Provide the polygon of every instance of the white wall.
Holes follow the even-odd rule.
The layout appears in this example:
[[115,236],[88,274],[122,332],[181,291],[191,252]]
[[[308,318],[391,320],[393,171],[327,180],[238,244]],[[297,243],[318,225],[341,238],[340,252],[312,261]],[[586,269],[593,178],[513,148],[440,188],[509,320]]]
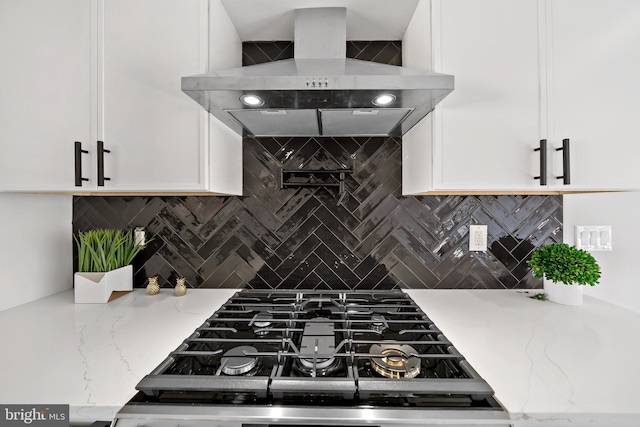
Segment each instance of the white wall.
[[72,243],[72,196],[64,195],[15,194],[0,194],[0,310],[17,306],[71,288],[73,284]]
[[592,252],[601,267],[602,277],[599,284],[594,287],[587,287],[584,293],[635,311],[640,313],[640,281],[638,273],[640,268],[640,244],[640,193],[634,192],[627,193],[601,193],[570,195],[564,196],[564,242],[575,245],[575,225],[612,225],[612,252]]

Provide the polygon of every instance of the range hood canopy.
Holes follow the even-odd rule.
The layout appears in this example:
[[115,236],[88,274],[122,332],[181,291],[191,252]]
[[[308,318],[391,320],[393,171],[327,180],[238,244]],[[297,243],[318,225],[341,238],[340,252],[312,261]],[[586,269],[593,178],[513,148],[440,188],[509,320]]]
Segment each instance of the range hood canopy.
[[217,118],[238,133],[260,137],[292,136],[401,136],[429,113],[445,97],[454,89],[454,76],[346,58],[346,8],[312,8],[295,10],[294,59],[284,60],[224,70],[182,78],[182,90]]

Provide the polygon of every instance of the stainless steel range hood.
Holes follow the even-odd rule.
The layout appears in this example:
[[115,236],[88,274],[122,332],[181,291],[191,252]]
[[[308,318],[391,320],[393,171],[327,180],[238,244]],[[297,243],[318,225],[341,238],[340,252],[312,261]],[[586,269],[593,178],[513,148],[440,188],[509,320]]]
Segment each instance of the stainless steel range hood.
[[[445,97],[454,89],[454,76],[346,58],[346,8],[312,8],[295,10],[294,59],[278,61],[186,77],[182,77],[182,90],[213,115],[238,133],[258,137],[279,136],[401,136],[429,113]],[[375,100],[379,95],[388,95],[386,105]]]

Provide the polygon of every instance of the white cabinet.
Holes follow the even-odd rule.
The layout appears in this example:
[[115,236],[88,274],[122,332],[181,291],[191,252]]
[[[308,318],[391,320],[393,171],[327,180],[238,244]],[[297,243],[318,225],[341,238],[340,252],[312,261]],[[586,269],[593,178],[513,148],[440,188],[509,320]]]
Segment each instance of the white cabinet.
[[104,155],[106,177],[110,178],[104,185],[104,191],[128,190],[206,190],[206,112],[180,90],[181,76],[205,72],[207,55],[207,0],[104,0],[99,3],[99,23],[98,138],[110,152]]
[[[640,169],[633,164],[640,156],[640,128],[635,124],[640,96],[640,86],[634,83],[640,72],[640,3],[636,0],[614,0],[606,3],[599,0],[431,0],[431,43],[425,43],[424,50],[432,49],[434,70],[455,75],[455,89],[432,113],[432,123],[421,124],[406,134],[403,143],[404,174],[403,193],[408,194],[442,191],[516,191],[520,192],[640,189]],[[541,138],[548,140],[547,187],[532,178],[540,173],[539,154],[533,152]],[[570,139],[570,186],[555,178],[564,175],[561,147],[563,139]],[[415,45],[415,36],[407,39]]]
[[[67,0],[61,1],[27,0],[0,3],[0,47],[5,66],[0,72],[1,82],[0,123],[1,127],[0,190],[139,192],[166,192],[203,191],[230,194],[242,194],[242,138],[211,119],[206,111],[181,91],[181,77],[206,72],[210,64],[220,69],[240,66],[241,42],[219,0]],[[88,179],[80,188],[74,185],[74,141],[81,141],[87,153],[81,156],[82,176]],[[101,156],[98,141],[103,141],[106,152]],[[104,172],[97,165],[103,160]]]
[[[472,0],[433,1],[433,59],[435,71],[455,75],[455,90],[443,100],[432,114],[433,125],[432,170],[431,182],[423,188],[414,187],[411,192],[435,190],[540,190],[540,183],[533,179],[539,172],[539,156],[532,150],[540,144],[540,83],[538,0],[487,0],[480,2]],[[419,144],[413,141],[412,131],[404,137],[409,139],[409,149]]]
[[[640,156],[640,128],[638,122],[640,87],[637,83],[640,70],[640,3],[636,0],[552,0],[550,4],[548,25],[550,58],[549,64],[550,76],[550,140],[555,148],[560,147],[563,139],[570,138],[571,168],[571,189],[640,189],[640,169],[636,164]],[[554,158],[554,176],[562,175],[561,153],[549,152]]]
[[[74,141],[81,141],[85,148],[89,146],[91,138],[90,118],[91,104],[90,92],[91,72],[91,4],[85,0],[21,0],[0,2],[0,56],[2,63],[0,74],[0,190],[28,190],[65,191],[74,189]],[[93,172],[85,157],[85,177]]]
[[440,170],[434,182],[440,188],[461,189],[536,189],[540,185],[532,178],[538,174],[539,161],[532,149],[539,145],[540,132],[538,0],[487,0],[480,2],[472,0],[445,0],[440,3],[439,71],[454,75],[456,88],[442,103],[434,118],[436,156]]
[[[99,191],[208,191],[229,194],[242,194],[241,136],[223,129],[221,124],[211,121],[206,111],[181,91],[181,77],[206,72],[210,55],[216,55],[218,59],[215,63],[219,68],[240,66],[241,41],[218,0],[98,0],[98,51],[97,138],[109,152],[104,155],[104,174],[108,179]],[[220,53],[225,48],[232,53]]]

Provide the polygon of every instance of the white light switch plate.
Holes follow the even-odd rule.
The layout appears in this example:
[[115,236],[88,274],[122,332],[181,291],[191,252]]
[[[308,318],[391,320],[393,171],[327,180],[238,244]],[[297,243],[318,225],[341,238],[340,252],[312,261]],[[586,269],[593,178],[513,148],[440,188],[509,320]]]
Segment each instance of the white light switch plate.
[[576,242],[575,244],[577,248],[589,251],[612,251],[612,227],[608,225],[604,226],[576,226]]
[[469,251],[487,251],[487,225],[470,225],[469,236]]

